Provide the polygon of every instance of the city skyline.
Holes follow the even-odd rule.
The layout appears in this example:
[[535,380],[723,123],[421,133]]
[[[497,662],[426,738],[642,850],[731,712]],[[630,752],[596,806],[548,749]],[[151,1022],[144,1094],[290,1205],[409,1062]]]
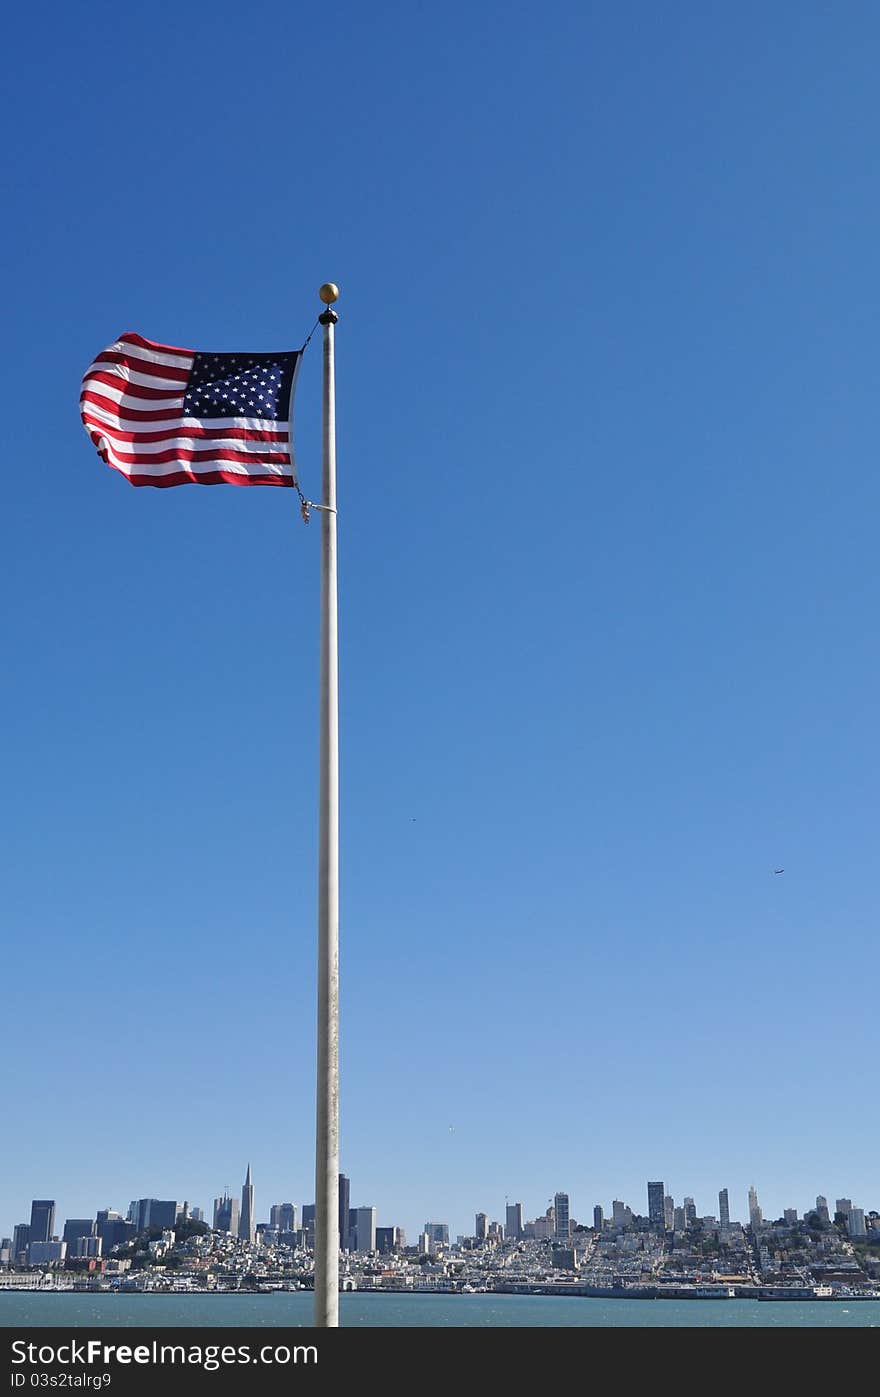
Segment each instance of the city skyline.
[[[666,1181],[646,1181],[643,1200],[616,1197],[571,1207],[571,1194],[560,1189],[548,1199],[546,1208],[531,1213],[524,1201],[505,1198],[503,1210],[496,1211],[481,1209],[471,1214],[471,1229],[457,1227],[448,1220],[409,1227],[398,1218],[383,1216],[375,1204],[346,1205],[344,1226],[342,1218],[343,1202],[350,1198],[350,1178],[340,1172],[340,1237],[345,1237],[356,1217],[374,1242],[367,1250],[374,1250],[376,1230],[399,1227],[412,1238],[433,1227],[445,1227],[447,1238],[475,1236],[475,1224],[487,1236],[493,1226],[500,1226],[507,1237],[511,1225],[518,1229],[545,1218],[550,1220],[546,1236],[558,1243],[570,1237],[572,1227],[594,1227],[598,1208],[606,1219],[617,1218],[623,1211],[671,1231],[669,1212],[676,1196]],[[757,1225],[786,1217],[793,1212],[804,1218],[817,1208],[829,1216],[853,1209],[853,1198],[836,1195],[833,1209],[826,1206],[830,1194],[817,1194],[807,1203],[789,1202],[777,1212],[763,1209],[756,1184],[748,1185],[741,1217],[730,1206],[731,1189],[725,1186],[716,1191],[712,1208],[697,1207],[694,1195],[682,1195],[682,1203],[674,1208],[676,1219],[714,1217],[723,1228],[727,1224]],[[302,1228],[314,1223],[314,1202],[275,1199],[255,1207],[256,1190],[248,1161],[241,1199],[248,1195],[252,1227],[246,1229],[237,1198],[226,1189],[213,1202],[212,1227],[253,1243],[255,1231],[300,1219]],[[29,1224],[23,1219],[0,1233],[11,1238],[25,1227],[28,1241],[48,1242],[57,1217],[64,1217],[64,1229],[86,1219],[64,1215],[54,1199],[31,1199]],[[206,1209],[188,1198],[172,1203],[145,1197],[131,1202],[125,1215],[110,1211],[110,1216],[131,1218],[137,1227],[174,1225],[173,1207],[205,1215]],[[866,1215],[880,1203],[873,1195],[854,1207],[856,1214]]]

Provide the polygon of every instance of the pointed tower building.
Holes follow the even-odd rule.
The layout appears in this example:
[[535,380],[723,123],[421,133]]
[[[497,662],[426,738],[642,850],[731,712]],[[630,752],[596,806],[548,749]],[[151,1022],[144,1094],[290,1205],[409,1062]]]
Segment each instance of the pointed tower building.
[[254,1203],[254,1190],[251,1180],[251,1169],[248,1163],[246,1177],[242,1190],[241,1205],[238,1232],[238,1237],[252,1245],[255,1240]]

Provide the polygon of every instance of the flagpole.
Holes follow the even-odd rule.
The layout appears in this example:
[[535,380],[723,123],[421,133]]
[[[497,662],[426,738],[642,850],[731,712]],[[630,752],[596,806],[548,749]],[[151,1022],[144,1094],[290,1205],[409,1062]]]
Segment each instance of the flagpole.
[[339,1218],[338,1214],[339,1130],[338,1078],[338,960],[339,876],[337,553],[334,329],[338,316],[331,307],[338,297],[338,287],[328,283],[321,286],[319,295],[326,308],[318,319],[323,327],[322,506],[320,513],[322,540],[321,587],[318,968],[316,1146],[316,1200],[314,1278],[314,1319],[316,1327],[338,1327]]

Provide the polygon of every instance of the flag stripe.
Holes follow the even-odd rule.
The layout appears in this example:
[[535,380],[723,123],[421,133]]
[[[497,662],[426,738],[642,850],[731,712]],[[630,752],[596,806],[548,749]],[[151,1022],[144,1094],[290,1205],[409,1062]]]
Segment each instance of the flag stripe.
[[[217,484],[294,484],[294,470],[291,435],[287,420],[300,352],[268,355],[218,353],[211,356],[152,342],[128,331],[98,354],[83,378],[79,405],[83,424],[102,459],[136,485]],[[228,396],[239,395],[241,407],[266,411],[263,417],[238,415]]]
[[119,442],[139,443],[147,447],[149,443],[166,441],[211,439],[233,441],[266,442],[286,444],[290,435],[285,431],[248,430],[243,428],[206,427],[202,425],[188,427],[184,430],[181,425],[154,431],[129,431],[115,426],[112,421],[105,421],[100,415],[84,410],[82,415],[84,422]]
[[170,366],[163,363],[142,359],[125,352],[105,351],[97,357],[89,372],[107,365],[106,371],[116,375],[127,381],[139,382],[154,386],[156,382],[165,383],[177,389],[188,381],[191,366]]

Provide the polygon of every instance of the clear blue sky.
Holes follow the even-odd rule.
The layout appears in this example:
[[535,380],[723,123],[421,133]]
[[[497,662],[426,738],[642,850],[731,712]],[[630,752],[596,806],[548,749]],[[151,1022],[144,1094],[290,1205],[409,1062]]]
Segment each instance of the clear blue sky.
[[[338,280],[342,738],[342,1161],[357,1203],[413,1233],[429,1217],[469,1231],[477,1208],[502,1218],[506,1195],[533,1217],[563,1188],[578,1219],[618,1196],[645,1212],[648,1177],[713,1213],[724,1184],[740,1218],[753,1181],[768,1215],[842,1194],[877,1208],[878,1117],[871,1084],[877,1049],[878,367],[877,5],[865,2],[451,5],[220,3],[125,9],[100,0],[86,8],[17,9],[6,28],[4,352],[2,954],[5,1061],[0,1233],[27,1217],[32,1196],[56,1197],[59,1220],[148,1195],[209,1203],[252,1162],[260,1220],[272,1201],[313,1199],[319,528],[301,525],[292,492],[226,487],[135,490],[100,462],[77,419],[78,381],[94,354],[124,330],[199,349],[296,348],[315,320],[319,282]],[[319,490],[320,352],[312,345],[299,381],[295,428],[304,489]]]

